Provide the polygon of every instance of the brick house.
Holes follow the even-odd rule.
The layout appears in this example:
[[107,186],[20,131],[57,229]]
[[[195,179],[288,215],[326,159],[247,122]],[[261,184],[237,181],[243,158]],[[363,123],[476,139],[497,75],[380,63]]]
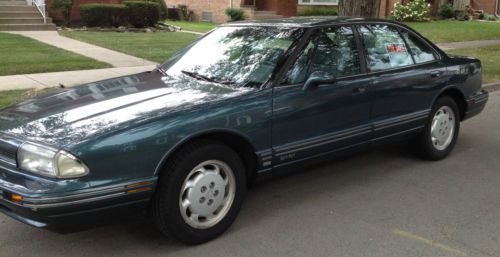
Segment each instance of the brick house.
[[496,15],[500,14],[500,1],[498,0],[471,0],[471,5],[473,9],[478,10],[482,10],[487,13],[489,14]]
[[195,13],[193,19],[196,21],[209,21],[217,23],[225,23],[229,18],[225,15],[224,10],[229,7],[238,8],[242,8],[245,12],[247,19],[256,19],[275,18],[291,16],[295,16],[299,10],[312,7],[313,6],[318,7],[322,6],[327,7],[336,7],[338,4],[338,0],[166,0],[168,7],[176,7],[180,5],[185,5]]
[[[198,21],[209,21],[217,23],[225,23],[228,19],[224,12],[227,7],[242,8],[245,12],[247,19],[257,19],[274,18],[294,16],[302,9],[314,7],[338,7],[338,0],[166,0],[167,7],[176,7],[180,5],[185,5],[194,12],[193,20]],[[464,10],[466,5],[470,5],[474,9],[483,11],[490,14],[496,14],[500,12],[500,0],[432,0],[433,14],[437,14],[440,5],[448,2],[453,5],[456,10]],[[381,0],[379,16],[384,17],[389,16],[393,10],[394,4],[400,2],[406,2],[410,0]]]

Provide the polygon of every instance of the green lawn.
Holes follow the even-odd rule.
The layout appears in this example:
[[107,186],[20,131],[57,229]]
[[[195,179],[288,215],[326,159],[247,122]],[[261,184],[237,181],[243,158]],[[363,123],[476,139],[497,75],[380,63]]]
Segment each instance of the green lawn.
[[142,58],[161,63],[170,57],[176,52],[189,44],[198,38],[198,36],[189,33],[175,32],[139,33],[101,32],[61,31],[61,35],[100,46]]
[[205,33],[211,30],[217,26],[217,24],[206,22],[197,22],[177,21],[173,21],[167,20],[164,22],[170,25],[181,27],[183,30],[187,30],[192,31]]
[[423,35],[435,43],[455,42],[464,41],[495,39],[500,39],[500,23],[496,22],[465,21],[434,21],[432,22],[408,22],[406,24],[418,31]]
[[6,33],[0,33],[0,75],[26,74],[31,73],[51,72],[72,70],[91,69],[111,67],[111,65],[104,63],[64,50],[51,46],[23,36]]
[[500,45],[495,46],[491,46],[478,48],[464,49],[460,49],[448,50],[446,51],[448,54],[470,56],[475,57],[480,59],[483,67],[483,83],[500,82]]
[[19,101],[28,96],[28,91],[30,90],[11,90],[9,91],[0,91],[0,109],[10,105],[18,101]]

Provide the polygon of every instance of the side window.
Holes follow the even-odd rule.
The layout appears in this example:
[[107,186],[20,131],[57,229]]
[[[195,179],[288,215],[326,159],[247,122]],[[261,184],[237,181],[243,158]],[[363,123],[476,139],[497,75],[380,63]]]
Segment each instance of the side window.
[[287,84],[295,84],[304,82],[310,74],[316,71],[320,71],[329,73],[335,77],[340,77],[358,74],[361,72],[359,57],[353,31],[350,27],[337,27],[319,32],[316,36],[312,38],[309,44],[296,61],[292,68],[288,73]]
[[306,48],[300,56],[299,56],[294,65],[288,72],[286,84],[296,84],[304,82],[307,78],[308,74],[308,70],[310,63],[311,57],[314,51],[315,47],[312,41],[313,40],[311,40]]
[[403,39],[396,28],[386,25],[379,24],[381,25],[366,25],[360,26],[360,31],[365,48],[367,61],[367,66],[369,71],[377,71],[394,68],[407,66],[413,64],[413,60],[408,51],[405,43]]
[[433,61],[436,59],[431,48],[426,44],[419,39],[412,35],[411,35],[407,32],[402,32],[403,35],[410,48],[412,54],[416,63],[423,63]]

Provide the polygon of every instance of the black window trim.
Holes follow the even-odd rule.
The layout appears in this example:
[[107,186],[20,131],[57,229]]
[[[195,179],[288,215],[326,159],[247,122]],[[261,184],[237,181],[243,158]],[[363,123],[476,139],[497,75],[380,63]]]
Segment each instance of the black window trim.
[[311,27],[307,33],[304,37],[303,41],[297,49],[295,54],[291,55],[283,67],[280,71],[276,78],[278,78],[272,87],[280,88],[295,87],[302,87],[305,82],[296,83],[292,84],[284,84],[283,81],[285,79],[288,72],[298,58],[305,50],[311,39],[315,35],[319,32],[328,29],[332,29],[338,27],[350,27],[352,31],[360,60],[360,73],[352,75],[342,76],[337,77],[336,80],[341,80],[360,77],[368,75],[364,53],[364,49],[358,33],[357,27],[355,23],[340,23],[338,24],[334,24],[315,26]]
[[[307,45],[311,36],[317,31],[323,28],[343,26],[352,26],[358,46],[362,72],[358,74],[340,77],[337,79],[363,78],[361,77],[368,76],[377,75],[389,72],[393,72],[401,70],[406,70],[435,63],[439,63],[447,56],[438,51],[436,46],[432,44],[426,39],[410,28],[393,22],[383,21],[349,21],[347,22],[341,22],[334,24],[313,25],[308,27],[304,27],[305,31],[300,44],[294,49],[294,53],[290,55],[283,66],[275,76],[274,75],[275,80],[269,82],[266,86],[262,87],[263,89],[273,87],[279,88],[286,87],[294,87],[303,86],[304,83],[292,84],[282,84],[282,81],[291,67]],[[381,24],[395,27],[398,31],[402,30],[409,33],[422,42],[431,49],[435,57],[435,60],[427,62],[410,65],[377,71],[368,71],[367,66],[364,45],[362,41],[361,34],[359,31],[359,26],[366,25],[370,25],[372,24]]]

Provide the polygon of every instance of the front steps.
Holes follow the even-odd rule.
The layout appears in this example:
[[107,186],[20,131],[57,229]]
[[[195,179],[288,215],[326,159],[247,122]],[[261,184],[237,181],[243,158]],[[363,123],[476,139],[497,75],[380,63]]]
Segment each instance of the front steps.
[[0,31],[31,31],[54,30],[56,29],[55,25],[52,22],[51,18],[47,17],[46,24],[44,24],[43,18],[36,7],[27,5],[26,1],[20,0],[0,0]]

